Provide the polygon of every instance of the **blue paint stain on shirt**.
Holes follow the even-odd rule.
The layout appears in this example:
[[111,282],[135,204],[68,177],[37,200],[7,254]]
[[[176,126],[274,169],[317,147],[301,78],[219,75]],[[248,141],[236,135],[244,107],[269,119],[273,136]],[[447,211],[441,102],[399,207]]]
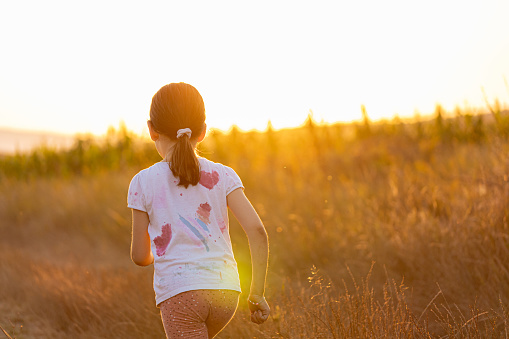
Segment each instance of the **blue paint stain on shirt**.
[[207,252],[209,251],[209,248],[207,244],[206,240],[198,230],[187,220],[180,215],[179,216],[180,220],[184,223],[184,225],[188,227],[197,237],[201,240],[205,247]]
[[198,223],[205,231],[210,232],[207,226],[203,221],[199,219],[195,219]]

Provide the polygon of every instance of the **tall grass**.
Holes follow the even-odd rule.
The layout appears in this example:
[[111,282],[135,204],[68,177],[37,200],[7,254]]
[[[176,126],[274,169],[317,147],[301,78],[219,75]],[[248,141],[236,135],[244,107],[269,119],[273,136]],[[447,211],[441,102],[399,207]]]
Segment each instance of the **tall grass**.
[[[505,130],[506,115],[501,111],[496,119],[457,111],[451,120],[439,106],[434,121],[372,124],[366,114],[362,125],[320,125],[310,119],[299,129],[243,133],[235,129],[228,134],[212,132],[199,147],[204,157],[232,166],[242,178],[248,195],[266,224],[272,242],[267,294],[273,310],[271,319],[261,326],[249,323],[247,307],[243,299],[233,321],[219,337],[224,338],[429,338],[503,338],[509,335],[509,144]],[[130,212],[125,206],[128,182],[137,171],[159,159],[151,144],[123,129],[110,133],[109,142],[91,140],[62,152],[41,150],[0,159],[0,324],[12,337],[151,338],[164,336],[151,285],[152,268],[139,268],[129,261]],[[230,228],[244,290],[248,290],[250,264],[247,243],[239,225],[232,218]]]

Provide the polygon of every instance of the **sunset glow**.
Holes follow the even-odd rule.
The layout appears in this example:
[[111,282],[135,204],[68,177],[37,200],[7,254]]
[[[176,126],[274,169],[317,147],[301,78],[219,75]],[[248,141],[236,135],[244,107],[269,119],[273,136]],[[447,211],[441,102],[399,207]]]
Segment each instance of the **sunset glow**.
[[361,119],[360,105],[365,105],[371,119],[413,116],[417,110],[422,115],[431,114],[438,102],[450,111],[455,107],[484,107],[482,87],[491,101],[497,98],[505,105],[509,100],[506,78],[509,74],[509,27],[506,23],[509,2],[490,0],[473,2],[451,1],[408,2],[402,1],[314,2],[259,2],[247,4],[236,2],[90,2],[78,4],[71,2],[5,2],[0,5],[0,73],[0,127],[54,131],[66,133],[89,132],[100,134],[124,120],[128,128],[140,133],[144,131],[151,96],[165,83],[182,81],[194,85],[204,96],[208,126],[227,130],[233,123],[245,130],[256,128],[263,130],[270,119],[275,128],[292,127],[303,123],[311,108],[317,121],[331,122]]

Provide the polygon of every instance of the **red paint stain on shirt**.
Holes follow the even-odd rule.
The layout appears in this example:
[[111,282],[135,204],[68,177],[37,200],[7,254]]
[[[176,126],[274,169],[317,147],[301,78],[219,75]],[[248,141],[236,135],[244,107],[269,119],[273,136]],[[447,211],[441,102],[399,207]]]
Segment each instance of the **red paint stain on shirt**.
[[207,202],[205,203],[200,205],[196,212],[198,216],[199,219],[205,223],[208,224],[210,223],[209,216],[210,218],[211,207]]
[[225,233],[227,231],[227,227],[225,221],[221,219],[222,220],[216,219],[222,233]]
[[219,182],[219,176],[218,172],[214,171],[210,172],[202,171],[200,173],[200,179],[199,183],[210,190]]
[[162,233],[161,235],[154,238],[154,243],[156,246],[156,252],[158,256],[160,256],[164,255],[172,237],[171,225],[170,224],[166,224],[162,226]]

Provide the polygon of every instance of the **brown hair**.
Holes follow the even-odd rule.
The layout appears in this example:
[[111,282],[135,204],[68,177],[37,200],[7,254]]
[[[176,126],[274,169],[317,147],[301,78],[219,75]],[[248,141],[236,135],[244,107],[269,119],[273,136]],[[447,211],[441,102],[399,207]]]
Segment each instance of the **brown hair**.
[[[205,119],[205,111],[203,99],[198,91],[191,85],[184,83],[172,83],[164,86],[153,96],[150,111],[150,118],[153,127],[157,132],[177,141],[174,147],[169,166],[174,176],[179,178],[179,185],[187,188],[189,184],[194,185],[198,184],[200,177],[200,166],[193,146],[190,139],[198,138],[203,131]],[[177,130],[185,128],[191,129],[191,138],[185,134],[177,139]]]

